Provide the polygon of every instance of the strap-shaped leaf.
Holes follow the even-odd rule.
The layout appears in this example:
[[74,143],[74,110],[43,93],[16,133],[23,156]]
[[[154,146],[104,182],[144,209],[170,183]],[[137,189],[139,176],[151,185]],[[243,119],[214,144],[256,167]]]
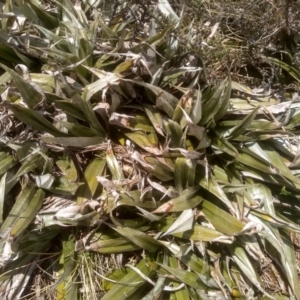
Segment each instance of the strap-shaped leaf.
[[0,64],[1,68],[3,68],[12,78],[25,103],[29,106],[27,107],[33,108],[37,105],[41,103],[43,100],[43,95],[29,82],[22,78],[19,74],[2,64]]
[[164,123],[165,131],[169,133],[170,143],[170,147],[176,148],[181,146],[181,142],[183,134],[182,130],[180,126],[177,122],[170,120],[169,121]]
[[159,264],[161,267],[167,271],[181,282],[183,282],[196,289],[207,289],[207,286],[204,284],[196,273],[191,272],[177,268],[173,268],[165,265]]
[[[133,270],[132,270],[120,280],[120,283],[124,284],[128,283],[129,284],[136,283],[136,285],[134,286],[126,286],[119,284],[115,284],[113,288],[106,293],[104,297],[101,298],[101,300],[105,300],[116,299],[125,300],[137,291],[137,289],[145,285],[146,282],[144,278],[141,277],[138,273]],[[154,276],[155,274],[154,270],[151,268],[149,268],[145,260],[145,258],[138,263],[139,264],[135,267],[146,276],[150,278]]]
[[5,196],[5,184],[7,175],[6,173],[1,177],[0,182],[0,225],[2,225],[3,221],[3,212]]
[[[181,289],[174,292],[176,299],[177,300],[184,300],[189,298],[189,294],[187,288],[185,287]],[[178,262],[176,258],[171,256],[169,256],[169,266],[172,268],[178,268]],[[174,287],[178,287],[179,285],[179,283],[174,281],[173,284]]]
[[195,207],[204,200],[197,192],[200,190],[200,186],[195,186],[190,188],[183,191],[180,196],[173,199],[167,202],[159,207],[154,211],[151,213],[155,213],[176,212],[180,212]]
[[84,202],[84,200],[89,200],[94,196],[96,189],[98,185],[98,182],[96,177],[102,175],[106,165],[106,160],[104,159],[96,158],[88,165],[86,169],[84,174],[84,178],[85,184],[80,187],[77,191],[77,204],[80,204]]
[[20,201],[16,201],[8,216],[5,220],[1,227],[0,231],[1,235],[5,236],[8,232],[18,220],[18,216],[23,212],[28,204],[24,199],[28,201],[28,199],[32,197],[36,191],[36,190],[32,185],[28,185],[30,186],[25,187],[22,192],[19,196],[18,199],[22,199]]
[[51,143],[61,145],[67,147],[83,148],[99,144],[103,142],[103,138],[101,137],[54,137],[42,136],[41,139],[47,143]]
[[241,222],[231,215],[222,209],[217,206],[206,200],[202,202],[202,210],[208,220],[211,222],[215,229],[227,235],[235,235],[239,233],[243,230],[244,226]]
[[258,106],[248,115],[237,125],[224,134],[224,137],[226,137],[229,139],[233,139],[243,134],[249,127],[255,117],[256,117],[258,109],[261,108]]
[[60,131],[55,127],[45,118],[37,112],[17,104],[13,104],[6,101],[5,100],[4,105],[11,110],[18,119],[37,130],[49,133],[56,137],[59,136],[64,137],[62,136],[67,136],[66,134]]
[[50,14],[46,11],[42,9],[33,3],[29,1],[28,5],[35,13],[38,17],[40,21],[44,24],[47,29],[51,30],[57,27],[59,22],[58,21],[54,16]]
[[155,252],[161,245],[161,244],[150,236],[141,232],[141,231],[126,227],[116,226],[111,226],[112,229],[116,231],[122,236],[135,244],[143,249],[144,249],[150,252]]
[[165,136],[163,129],[163,120],[161,114],[153,107],[155,106],[145,104],[144,107],[146,113],[152,124],[154,128],[160,135]]
[[7,157],[0,160],[0,175],[1,175],[7,172],[7,171],[18,163],[12,156],[7,156]]
[[189,267],[193,271],[199,274],[206,274],[208,270],[208,266],[205,261],[204,261],[195,254],[193,250],[192,251],[189,245],[179,247],[177,244],[169,242],[163,241],[159,241],[163,244],[164,244],[167,249],[184,264]]
[[188,210],[183,211],[179,216],[174,222],[162,236],[168,235],[180,232],[185,232],[191,230],[193,227],[194,215],[192,209],[188,209]]
[[17,237],[23,233],[27,228],[32,221],[36,216],[37,213],[41,207],[43,203],[43,200],[45,196],[45,192],[41,189],[37,189],[39,190],[36,190],[32,197],[33,198],[29,197],[24,198],[20,196],[17,201],[24,201],[27,205],[24,209],[21,214],[17,215],[18,217],[11,229],[10,234],[12,236]]
[[229,79],[225,79],[215,91],[211,97],[207,99],[205,99],[203,106],[202,118],[200,124],[203,125],[207,123],[213,118],[216,116],[218,117],[217,113],[222,107],[222,111],[220,111],[220,113],[219,117],[220,117],[224,114],[223,109],[227,110],[228,105],[230,96],[231,86],[231,82]]
[[124,179],[124,175],[121,167],[116,159],[111,146],[109,145],[107,150],[106,153],[106,159],[107,165],[112,175],[113,180],[120,180]]

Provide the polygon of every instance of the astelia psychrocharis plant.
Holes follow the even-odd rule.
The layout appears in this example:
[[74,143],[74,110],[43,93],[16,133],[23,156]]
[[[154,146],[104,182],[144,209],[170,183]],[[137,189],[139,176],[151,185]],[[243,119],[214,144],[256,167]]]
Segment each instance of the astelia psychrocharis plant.
[[[2,60],[1,93],[0,209],[1,223],[1,296],[10,299],[47,297],[51,299],[216,299],[279,299],[300,298],[294,239],[299,230],[299,174],[297,129],[300,103],[297,94],[289,101],[281,103],[269,95],[257,94],[249,88],[231,80],[230,76],[218,83],[201,86],[203,68],[199,59],[183,50],[170,33],[180,25],[181,17],[176,15],[169,3],[161,1],[153,10],[149,34],[140,31],[136,20],[142,7],[134,2],[126,17],[118,14],[124,7],[119,7],[110,23],[99,12],[101,1],[94,3],[94,8],[64,0],[49,4],[57,9],[50,13],[35,2],[7,2],[17,21],[25,20],[20,30],[27,30],[28,53],[35,53],[41,72],[34,71],[28,61],[20,60],[14,69]],[[155,20],[168,12],[172,17],[169,25],[159,31]],[[268,280],[272,275],[277,277],[281,284]],[[1,30],[13,30],[6,24]]]

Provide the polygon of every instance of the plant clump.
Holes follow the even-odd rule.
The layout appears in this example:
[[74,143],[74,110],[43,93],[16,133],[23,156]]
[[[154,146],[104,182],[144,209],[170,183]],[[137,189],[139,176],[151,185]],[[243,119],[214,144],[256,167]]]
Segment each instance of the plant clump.
[[[190,8],[174,1],[61,1],[6,1],[3,6],[0,35],[0,95],[0,215],[1,253],[0,296],[8,299],[223,299],[300,299],[299,278],[299,196],[300,184],[298,124],[300,105],[297,89],[300,76],[296,62],[297,50],[289,63],[280,56],[263,53],[258,54],[269,70],[275,71],[268,90],[259,86],[246,86],[263,79],[240,80],[240,72],[246,63],[245,52],[253,50],[245,31],[235,29],[239,6],[232,11],[232,1],[224,1],[222,8],[219,1],[191,1]],[[259,8],[267,10],[272,1],[263,4],[255,0],[250,12],[244,16],[245,27],[253,23],[261,29],[260,36],[266,33],[255,21]],[[275,94],[276,84],[283,84],[278,73],[294,85],[287,90],[277,86],[281,94]],[[232,55],[238,59],[230,66],[224,62]],[[252,41],[259,48],[264,39]],[[276,53],[292,56],[281,48]],[[205,11],[208,15],[202,22],[201,17]],[[288,10],[288,16],[296,16],[293,11]],[[272,14],[267,26],[272,26]],[[237,44],[228,46],[236,38]],[[215,23],[216,15],[221,19]]]

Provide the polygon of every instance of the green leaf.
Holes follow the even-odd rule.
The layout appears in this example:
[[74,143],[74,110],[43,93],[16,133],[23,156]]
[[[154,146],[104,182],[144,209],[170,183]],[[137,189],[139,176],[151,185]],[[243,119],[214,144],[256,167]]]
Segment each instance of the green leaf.
[[175,268],[169,267],[165,265],[159,264],[161,267],[167,271],[181,282],[182,282],[196,289],[200,289],[203,290],[207,289],[207,286],[204,284],[203,283],[199,277],[199,275],[195,273],[179,269],[180,268]]
[[57,121],[61,126],[67,128],[70,133],[75,136],[80,137],[93,137],[97,135],[97,133],[95,130],[88,127],[73,123],[61,121]]
[[[225,79],[209,98],[204,100],[203,108],[202,117],[200,124],[203,125],[207,123],[209,121],[216,116],[218,117],[216,118],[221,118],[227,110],[230,95],[231,87],[231,80],[229,79]],[[220,114],[219,115],[216,113],[220,112]]]
[[82,203],[86,200],[92,199],[96,191],[98,184],[98,182],[96,178],[97,176],[101,176],[105,168],[106,164],[106,160],[104,159],[99,158],[95,158],[87,167],[84,173],[84,178],[85,184],[79,187],[77,191],[77,204],[81,204]]
[[126,227],[116,226],[110,226],[111,228],[117,232],[122,236],[135,244],[143,249],[144,249],[150,252],[155,252],[160,246],[161,248],[161,244],[150,236],[142,232],[141,231]]
[[280,60],[273,57],[268,57],[267,59],[272,63],[280,67],[285,70],[293,77],[299,82],[300,82],[300,72],[298,70],[284,62],[280,61]]
[[[93,251],[95,251],[102,254],[114,254],[126,252],[130,252],[138,250],[142,249],[141,248],[127,239],[125,238],[115,238],[117,237],[111,238],[103,237],[103,235],[101,234],[95,234],[95,240],[93,239],[89,245],[88,244],[86,250]],[[83,245],[83,241],[79,241],[77,247],[77,251],[80,250],[84,249],[84,247],[80,247]]]
[[[145,279],[144,279],[137,274],[134,270],[132,270],[120,280],[121,285],[115,284],[113,288],[106,293],[104,297],[101,298],[101,300],[109,300],[111,299],[126,300],[139,288],[145,285]],[[148,266],[145,259],[142,259],[136,266],[136,268],[142,272],[145,276],[149,277],[153,277],[155,273],[153,269]],[[134,286],[125,286],[122,284],[134,284],[132,283],[137,284]]]
[[17,237],[22,234],[36,215],[42,204],[43,199],[45,194],[41,189],[36,189],[31,183],[23,189],[17,198],[15,203],[4,222],[1,227],[0,232],[4,237],[8,232],[12,236]]
[[11,156],[7,156],[7,157],[1,159],[0,162],[0,175],[4,174],[5,173],[10,169],[17,164],[18,164],[18,161],[14,160],[15,159]]
[[151,105],[144,104],[144,108],[146,113],[152,124],[154,128],[160,135],[165,136],[164,132],[163,131],[163,120],[161,114]]
[[[178,103],[178,99],[171,94],[164,90],[159,87],[149,84],[145,82],[134,80],[130,81],[146,88],[147,93],[150,91],[149,95],[152,100],[152,102],[156,104],[156,107],[164,111],[171,119],[172,117],[175,109]],[[151,93],[155,95],[155,99],[153,96],[151,98]]]
[[60,177],[56,177],[54,182],[49,191],[55,194],[64,195],[75,195],[75,193],[77,189],[80,184],[72,181],[68,178],[66,176],[62,176]]
[[133,159],[139,163],[140,163],[143,168],[144,169],[148,172],[162,181],[168,181],[173,179],[173,172],[172,168],[168,165],[164,163],[163,163],[156,158],[154,157],[148,156],[144,158],[136,151],[135,151],[132,156]]
[[195,94],[196,98],[193,104],[192,111],[190,116],[194,124],[197,125],[200,121],[202,117],[202,94],[200,90],[196,90]]
[[229,154],[229,155],[234,157],[238,157],[239,153],[235,147],[229,142],[228,142],[226,138],[225,138],[215,130],[212,130],[213,134],[215,134],[211,137],[211,141],[214,147],[218,150],[225,153]]
[[177,158],[175,162],[175,169],[174,176],[175,186],[177,190],[181,192],[183,189],[194,186],[195,174],[196,163],[191,160],[192,159],[182,158]]
[[200,181],[200,185],[205,189],[216,196],[218,198],[229,208],[233,211],[234,211],[234,208],[226,195],[223,190],[215,179],[213,175],[211,175],[207,181],[205,178]]
[[[86,102],[90,100],[94,94],[95,94],[103,90],[113,84],[118,84],[118,83],[122,78],[121,76],[113,73],[108,72],[98,73],[100,71],[97,71],[97,74],[102,77],[96,81],[90,84],[85,86],[83,94],[83,98]],[[86,68],[94,73],[96,72],[91,68]]]
[[217,112],[214,117],[215,120],[220,120],[227,112],[230,105],[230,100],[232,85],[231,78],[229,74],[229,76],[225,82],[225,87],[221,96],[220,102],[219,104],[219,108]]
[[177,158],[175,164],[175,170],[174,174],[175,188],[180,192],[186,187],[187,183],[187,170],[185,170],[186,160],[185,158]]
[[96,116],[93,110],[91,103],[88,101],[84,101],[80,104],[82,104],[82,108],[84,113],[92,128],[97,132],[97,136],[102,137],[104,138],[106,135],[106,133]]
[[100,144],[105,140],[101,137],[54,137],[42,136],[41,139],[47,143],[58,144],[66,147],[70,147],[83,148],[90,146],[94,146],[98,144]]
[[63,51],[67,51],[68,47],[70,44],[67,40],[47,29],[41,26],[35,24],[34,27],[38,29],[49,41],[53,41],[57,48]]
[[193,250],[192,251],[190,245],[184,245],[180,248],[177,244],[167,241],[160,241],[161,243],[165,245],[165,247],[171,251],[174,255],[176,257],[184,264],[189,267],[193,271],[199,274],[203,274],[208,271],[207,270],[207,264],[199,258],[199,256],[195,254]]
[[170,145],[170,147],[176,148],[181,146],[181,142],[183,134],[182,130],[180,126],[177,122],[171,120],[167,120],[169,121],[164,123],[165,131],[169,133]]
[[47,29],[51,30],[57,28],[59,23],[58,19],[43,9],[39,8],[38,6],[31,2],[28,2],[28,4],[38,17],[39,19],[44,25]]
[[[175,26],[171,25],[169,26],[168,26],[157,34],[154,35],[149,37],[149,38],[145,40],[145,44],[147,44],[153,46],[154,46],[160,43],[168,33],[168,32]],[[138,45],[134,47],[133,46],[132,52],[135,53],[140,53],[141,51],[141,45],[139,42]]]
[[181,232],[185,232],[190,230],[193,228],[194,214],[191,208],[187,210],[183,211],[179,216],[163,235],[161,237],[163,236]]
[[3,211],[4,207],[5,193],[5,186],[7,174],[6,172],[1,178],[0,181],[0,226],[2,225],[3,221]]
[[207,219],[211,222],[215,229],[227,235],[235,235],[239,233],[243,230],[244,226],[241,222],[231,215],[222,209],[217,206],[206,200],[202,202],[202,210]]
[[125,178],[121,167],[115,157],[111,145],[109,145],[106,152],[106,159],[107,165],[112,175],[112,179],[115,180],[121,180]]
[[[185,288],[179,290],[174,293],[176,298],[174,299],[179,300],[184,300],[189,299],[189,295],[187,289]],[[169,256],[169,264],[171,268],[178,268],[178,262],[176,258],[174,257]],[[172,283],[174,287],[178,287],[179,285],[179,283],[174,281],[173,283]],[[172,299],[174,298],[170,298],[170,300]]]
[[233,139],[243,134],[249,127],[253,120],[256,116],[258,111],[260,108],[260,106],[258,106],[250,113],[237,125],[224,134],[224,138],[225,137],[229,139]]
[[[180,232],[172,233],[172,235],[181,238],[189,240],[198,241],[203,241],[212,242],[218,240],[218,242],[230,243],[232,242],[232,238],[228,236],[225,236],[221,233],[213,229],[196,224],[195,224],[191,230],[188,230],[184,232]],[[176,219],[170,217],[166,217],[158,221],[153,224],[154,229],[158,230],[162,232],[167,232],[167,231],[170,227],[176,220]]]
[[[99,22],[99,24],[103,31],[102,36],[103,34],[103,38],[106,38],[114,48],[116,45],[119,40],[119,38],[117,34],[112,30],[100,19]],[[106,34],[106,37],[105,36]]]
[[[156,205],[155,204],[151,199],[144,199],[140,200],[141,196],[141,192],[139,191],[129,191],[131,192],[124,193],[123,192],[118,200],[117,205],[118,206],[122,205],[129,206],[138,208],[154,209]],[[112,207],[109,207],[109,212],[113,210],[116,206],[115,202]]]
[[[88,119],[83,112],[79,106],[75,104],[68,100],[55,100],[55,106],[59,108],[67,114],[76,118],[83,121],[87,122]],[[50,94],[47,94],[48,97],[50,97]]]
[[180,196],[173,199],[167,202],[159,207],[154,211],[151,213],[156,213],[175,212],[180,212],[195,207],[204,200],[200,195],[196,195],[196,193],[200,190],[200,186],[194,186],[183,191]]
[[[158,155],[161,154],[162,151],[159,149],[158,148],[157,142],[153,143],[150,139],[151,136],[146,134],[139,131],[132,133],[131,132],[127,133],[125,133],[126,137],[127,137],[135,143],[140,147],[150,153]],[[158,138],[154,135],[155,138],[154,139]]]
[[38,91],[28,82],[22,78],[19,74],[0,63],[1,68],[3,68],[12,78],[25,103],[27,104],[29,108],[33,108],[37,105],[42,102],[43,98],[43,95]]
[[32,110],[24,107],[20,105],[16,104],[8,103],[10,102],[6,101],[2,103],[11,110],[18,119],[37,130],[44,132],[44,131],[53,135],[57,137],[58,136],[66,136],[66,134],[58,130],[45,118],[39,114],[39,113]]
[[[16,215],[18,220],[14,222],[14,224],[11,229],[10,234],[12,236],[17,237],[23,233],[27,228],[32,221],[36,216],[42,205],[45,196],[45,192],[41,189],[37,189],[33,196],[28,198],[28,197],[22,198],[24,197],[20,196],[17,201],[23,201],[28,205],[25,207],[22,205],[24,208],[21,213],[22,214]],[[13,214],[13,212],[10,213]]]
[[59,279],[59,283],[56,288],[56,291],[60,298],[60,299],[64,299],[69,300],[76,299],[77,289],[77,284],[73,282],[72,278],[73,278],[74,274],[75,262],[74,257],[75,259],[75,245],[74,238],[69,240],[68,236],[64,234],[63,247],[63,252],[60,258],[60,268],[58,273]]
[[30,172],[34,170],[41,165],[43,165],[46,158],[45,159],[44,155],[41,150],[41,153],[36,153],[33,149],[32,153],[31,153],[23,160],[21,168],[20,168],[15,176],[15,178],[19,177]]

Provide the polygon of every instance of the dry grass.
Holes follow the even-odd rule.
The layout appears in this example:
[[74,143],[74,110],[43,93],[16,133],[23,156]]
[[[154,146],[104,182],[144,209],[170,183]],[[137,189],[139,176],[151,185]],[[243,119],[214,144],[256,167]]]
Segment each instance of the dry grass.
[[291,235],[291,239],[294,244],[295,250],[296,261],[298,274],[298,278],[300,281],[300,234],[298,233],[292,232]]
[[[297,43],[299,39],[300,25],[300,7],[297,1],[272,0],[268,1],[200,1],[194,1],[184,8],[186,17],[189,21],[194,20],[194,39],[185,39],[185,30],[178,34],[178,39],[189,49],[199,53],[205,62],[208,79],[214,81],[219,78],[224,78],[230,72],[233,79],[241,83],[255,87],[262,87],[266,89],[282,83],[273,66],[266,61],[266,56],[278,56],[280,51],[286,51],[291,55],[289,63],[298,66],[298,48]],[[182,6],[173,1],[178,13],[182,10]],[[215,25],[217,29],[214,34]]]

